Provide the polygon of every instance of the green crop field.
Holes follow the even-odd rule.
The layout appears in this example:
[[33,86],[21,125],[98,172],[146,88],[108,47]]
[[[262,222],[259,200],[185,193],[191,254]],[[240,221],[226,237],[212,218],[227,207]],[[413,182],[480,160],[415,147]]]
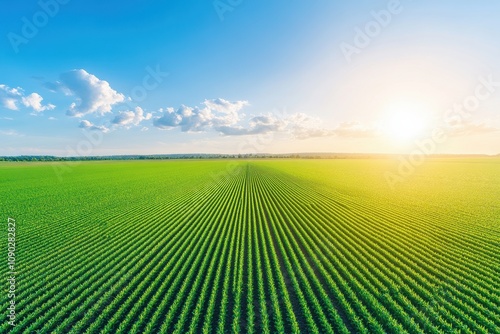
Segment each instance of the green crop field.
[[3,227],[0,233],[5,256],[4,273],[8,272],[7,259],[8,217],[15,219],[16,327],[7,324],[8,290],[6,279],[1,297],[3,320],[0,329],[2,333],[403,333],[500,333],[500,158],[431,158],[391,190],[383,174],[398,167],[391,159],[289,160],[236,160],[110,161],[67,163],[54,169],[53,163],[0,163],[0,192]]

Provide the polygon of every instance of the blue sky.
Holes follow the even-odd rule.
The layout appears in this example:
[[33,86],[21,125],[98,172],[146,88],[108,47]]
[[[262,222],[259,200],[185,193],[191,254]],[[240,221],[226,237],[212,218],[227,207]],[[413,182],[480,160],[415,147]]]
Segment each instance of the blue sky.
[[[101,1],[41,0],[3,4],[0,13],[0,155],[40,154],[67,155],[145,154],[159,153],[348,152],[411,152],[440,132],[446,139],[435,143],[433,153],[500,153],[500,88],[499,3],[491,1],[481,3],[442,1],[437,4],[431,1],[298,1]],[[91,135],[100,140],[87,145]]]

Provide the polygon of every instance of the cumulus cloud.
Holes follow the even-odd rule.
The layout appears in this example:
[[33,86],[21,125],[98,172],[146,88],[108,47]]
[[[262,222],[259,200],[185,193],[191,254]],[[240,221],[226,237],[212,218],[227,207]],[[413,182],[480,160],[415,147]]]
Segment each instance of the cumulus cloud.
[[[171,129],[179,125],[182,119],[182,117],[179,112],[175,112],[173,108],[167,108],[165,111],[161,110],[159,111],[162,112],[162,116],[155,118],[153,122],[154,126],[155,126],[161,129]],[[182,109],[185,106],[181,106]]]
[[239,112],[242,108],[249,105],[248,101],[241,101],[231,102],[224,99],[218,98],[210,100],[206,99],[203,104],[210,109],[215,110],[222,113],[235,113]]
[[240,101],[232,102],[222,99],[216,99],[212,100],[205,100],[201,107],[191,107],[183,105],[176,110],[172,108],[168,108],[165,110],[161,110],[162,114],[153,120],[153,125],[161,129],[170,129],[178,127],[184,132],[200,132],[218,128],[229,127],[239,122],[242,116],[239,113],[244,106],[248,105],[248,101]]
[[139,107],[135,107],[135,111],[124,111],[115,116],[111,123],[116,126],[120,126],[129,128],[132,126],[138,126],[142,121],[152,119],[152,113],[144,113],[143,109]]
[[51,91],[60,91],[67,95],[71,95],[76,97],[76,101],[72,103],[66,113],[68,116],[79,117],[93,113],[104,114],[112,111],[112,106],[125,100],[125,96],[111,88],[107,81],[101,80],[94,75],[89,73],[82,69],[78,69],[60,74],[60,81],[53,83],[48,82],[43,85]]
[[212,100],[205,100],[200,107],[191,107],[183,105],[176,110],[172,108],[168,108],[164,110],[160,110],[161,114],[153,120],[153,125],[158,128],[168,130],[168,129],[179,128],[184,132],[192,132],[215,131],[224,136],[235,136],[265,134],[273,132],[280,132],[287,133],[298,139],[304,139],[313,137],[328,136],[335,135],[335,131],[322,128],[320,120],[309,116],[303,113],[297,113],[290,115],[274,114],[256,115],[246,119],[244,114],[240,112],[245,106],[249,105],[247,101],[241,101],[231,102],[220,98]]
[[232,102],[219,98],[217,99],[209,100],[205,100],[203,104],[204,104],[206,108],[220,114],[225,115],[223,122],[233,124],[239,121],[244,115],[239,113],[243,108],[249,105],[248,101],[238,101]]
[[12,98],[4,98],[2,101],[2,105],[6,108],[12,110],[18,110],[18,108],[16,104],[17,102],[17,100]]
[[21,101],[23,105],[27,107],[31,107],[34,111],[39,112],[41,112],[47,110],[51,110],[55,108],[55,105],[51,104],[43,105],[42,104],[43,97],[41,96],[37,93],[33,93],[25,97],[22,97]]
[[26,96],[24,94],[24,90],[19,87],[15,88],[11,88],[8,86],[0,83],[0,104],[4,107],[11,110],[19,110],[19,106],[22,105],[33,110],[37,112],[41,112],[47,110],[51,110],[55,108],[55,105],[52,104],[42,105],[43,97],[37,93],[32,93]]
[[216,117],[209,108],[201,108],[195,107],[193,108],[185,106],[181,106],[177,111],[177,116],[180,117],[180,121],[178,125],[180,126],[183,132],[201,132],[212,126],[212,122],[216,122],[217,115]]
[[272,132],[279,131],[283,130],[286,126],[286,121],[283,120],[271,115],[265,115],[261,116],[255,116],[250,119],[248,127],[238,126],[230,126],[226,125],[220,126],[215,127],[215,130],[224,135],[228,135],[233,136],[241,135],[264,134]]
[[110,130],[106,126],[100,125],[101,126],[95,125],[91,122],[87,120],[81,120],[79,126],[80,128],[88,130],[100,131],[104,133],[106,133]]
[[322,123],[320,119],[312,117],[303,113],[295,113],[290,115],[285,118],[287,132],[291,134],[293,138],[298,139],[305,139],[317,137],[322,137],[331,136],[335,134],[332,130],[326,129],[322,126]]
[[7,86],[2,84],[1,86],[0,84],[0,101],[3,107],[4,107],[11,110],[18,110],[17,103],[22,96],[21,91],[23,90],[19,87],[15,88],[11,88]]

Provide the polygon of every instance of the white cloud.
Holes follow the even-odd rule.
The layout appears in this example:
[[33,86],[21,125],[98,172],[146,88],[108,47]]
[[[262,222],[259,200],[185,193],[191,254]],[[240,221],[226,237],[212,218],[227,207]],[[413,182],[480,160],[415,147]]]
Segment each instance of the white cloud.
[[[163,115],[159,117],[155,118],[153,124],[157,127],[161,129],[171,129],[177,126],[178,126],[182,119],[181,113],[179,112],[180,113],[175,112],[173,108],[167,108],[163,113]],[[181,106],[182,109],[185,106]]]
[[8,109],[13,110],[18,110],[17,104],[17,100],[12,98],[4,98],[2,101],[3,106]]
[[88,114],[97,113],[101,115],[111,111],[114,104],[125,101],[125,96],[112,89],[107,81],[102,80],[82,69],[66,72],[60,75],[60,81],[55,83],[45,83],[45,87],[53,91],[61,91],[66,94],[76,96],[77,100],[71,104],[66,114],[75,117],[81,117]]
[[41,112],[47,110],[51,110],[56,107],[52,104],[42,105],[43,97],[37,93],[32,93],[27,96],[24,95],[24,91],[21,87],[14,88],[1,84],[0,87],[0,104],[4,107],[11,110],[19,110],[19,105],[23,105],[37,112]]
[[223,113],[235,113],[239,112],[242,108],[249,105],[248,101],[241,101],[231,102],[220,98],[216,98],[218,99],[206,100],[202,103],[210,109]]
[[317,137],[322,137],[335,135],[333,131],[322,127],[322,124],[320,119],[312,117],[303,113],[295,113],[283,118],[286,125],[287,132],[290,133],[293,138],[298,139],[305,139]]
[[138,126],[142,121],[152,119],[152,113],[144,113],[143,109],[139,107],[135,107],[135,111],[124,111],[115,116],[113,120],[112,119],[112,124],[119,126],[127,127],[128,128],[132,126]]
[[239,121],[245,115],[239,113],[244,107],[249,105],[248,101],[238,101],[232,102],[219,98],[211,100],[206,100],[202,103],[206,106],[205,107],[213,112],[221,114],[226,116],[222,119],[221,119],[224,123],[228,123],[233,124]]
[[216,117],[209,108],[204,108],[201,109],[197,107],[192,108],[184,106],[180,106],[182,107],[178,109],[177,114],[180,118],[179,126],[183,132],[201,132],[206,130],[213,125],[212,121],[216,121]]
[[37,93],[33,93],[21,99],[23,105],[27,107],[31,107],[34,111],[39,112],[41,112],[47,110],[51,110],[55,108],[55,105],[51,104],[43,105],[42,104],[43,97],[41,96]]
[[231,102],[220,98],[212,100],[205,100],[202,107],[190,107],[183,105],[178,109],[168,108],[164,111],[162,115],[154,119],[153,125],[161,129],[171,129],[175,127],[180,127],[182,132],[200,132],[209,130],[214,128],[229,127],[235,124],[240,120],[242,116],[239,112],[244,106],[248,105],[248,101],[241,101]]
[[11,88],[8,86],[4,84],[0,84],[0,91],[2,95],[2,97],[8,97],[17,98],[21,96],[22,96],[22,88],[19,87],[15,88]]
[[242,135],[263,134],[284,130],[287,124],[287,122],[272,115],[266,115],[262,116],[256,116],[250,119],[249,126],[245,127],[241,126],[230,126],[226,125],[220,126],[215,127],[215,130],[224,135],[234,136],[238,135]]
[[262,116],[257,116],[250,119],[248,126],[223,126],[215,129],[224,135],[241,135],[264,134],[272,132],[281,132],[290,134],[294,139],[305,139],[317,137],[337,136],[340,137],[373,137],[377,135],[374,129],[364,126],[358,122],[345,122],[332,129],[323,127],[322,121],[318,118],[312,117],[304,113],[295,113],[290,115],[289,114],[275,115],[271,114]]
[[212,100],[206,100],[202,103],[202,107],[190,107],[183,105],[178,109],[168,108],[165,110],[159,110],[162,112],[161,116],[155,118],[153,122],[154,126],[161,129],[172,129],[178,127],[184,132],[191,132],[216,131],[222,135],[227,136],[234,136],[264,134],[275,132],[281,132],[288,133],[298,139],[304,139],[313,137],[328,136],[335,135],[335,131],[325,129],[321,127],[321,121],[302,113],[296,113],[292,115],[279,115],[271,114],[254,116],[247,120],[243,120],[245,115],[241,113],[242,108],[250,104],[246,101],[242,101],[230,102],[221,98]]
[[95,125],[89,121],[87,120],[83,120],[81,121],[80,122],[79,127],[84,129],[91,130],[100,131],[104,133],[108,132],[110,130],[105,126],[101,125],[99,126]]

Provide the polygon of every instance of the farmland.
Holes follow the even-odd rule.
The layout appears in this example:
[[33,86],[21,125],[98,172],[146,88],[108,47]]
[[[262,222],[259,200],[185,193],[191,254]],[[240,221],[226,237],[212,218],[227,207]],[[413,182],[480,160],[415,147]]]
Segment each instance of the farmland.
[[[384,179],[384,171],[395,169],[390,159],[294,160],[109,161],[65,163],[65,173],[58,176],[51,163],[0,163],[0,192],[2,221],[12,216],[16,221],[16,324],[13,328],[5,319],[1,324],[0,331],[16,333],[231,333],[449,333],[453,332],[500,333],[500,159],[496,158],[430,159],[393,190]],[[8,304],[6,291],[0,297],[5,311]],[[7,228],[2,228],[0,238],[7,241]]]

